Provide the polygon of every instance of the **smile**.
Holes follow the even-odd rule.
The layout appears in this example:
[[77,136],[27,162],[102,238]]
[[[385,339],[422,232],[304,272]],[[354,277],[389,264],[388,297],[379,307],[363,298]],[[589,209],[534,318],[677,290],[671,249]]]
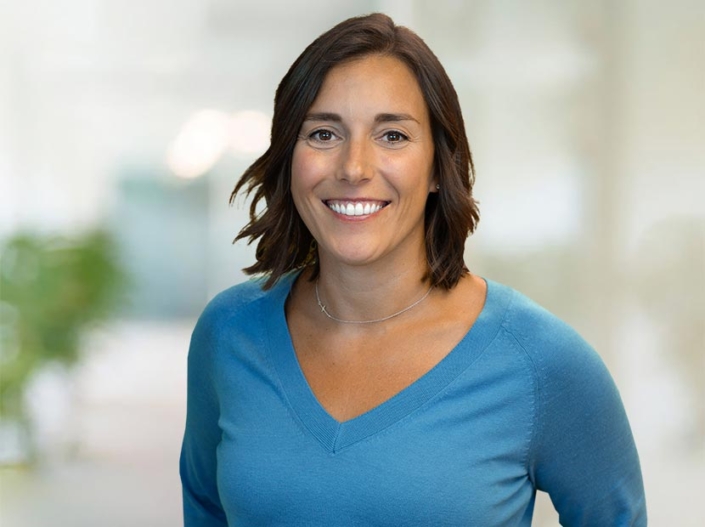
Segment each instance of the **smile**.
[[388,204],[388,202],[380,201],[353,201],[329,200],[324,202],[330,209],[339,214],[347,216],[362,216],[374,214],[380,210]]

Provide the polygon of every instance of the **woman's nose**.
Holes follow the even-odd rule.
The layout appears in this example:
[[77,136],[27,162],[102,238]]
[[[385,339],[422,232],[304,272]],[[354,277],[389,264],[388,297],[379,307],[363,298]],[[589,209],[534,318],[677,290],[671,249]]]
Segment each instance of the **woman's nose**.
[[343,158],[341,165],[339,178],[347,181],[352,184],[356,184],[371,177],[371,153],[369,150],[369,146],[364,138],[358,139],[350,139],[346,144],[342,153]]

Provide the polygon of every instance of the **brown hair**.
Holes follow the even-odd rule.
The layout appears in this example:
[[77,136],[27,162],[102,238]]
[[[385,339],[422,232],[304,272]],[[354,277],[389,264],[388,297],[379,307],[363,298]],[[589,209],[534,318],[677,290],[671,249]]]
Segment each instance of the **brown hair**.
[[[290,190],[292,157],[298,134],[307,112],[313,103],[329,70],[337,65],[372,54],[387,54],[404,62],[417,79],[429,111],[434,142],[434,175],[440,187],[438,193],[429,193],[425,213],[425,237],[428,272],[432,285],[449,289],[455,286],[466,270],[463,258],[465,240],[474,230],[479,220],[477,203],[472,196],[474,169],[461,111],[455,89],[438,59],[418,35],[404,27],[398,26],[386,15],[376,13],[345,20],[320,36],[306,48],[293,64],[279,85],[275,95],[270,148],[244,172],[231,194],[230,204],[242,188],[254,195],[250,208],[250,222],[240,231],[234,241],[247,237],[250,243],[259,238],[255,264],[244,269],[247,274],[265,273],[269,275],[263,287],[267,290],[285,273],[312,263],[316,265],[313,276],[318,274],[315,241],[296,210]],[[257,205],[263,198],[267,206],[261,213],[257,213]]]

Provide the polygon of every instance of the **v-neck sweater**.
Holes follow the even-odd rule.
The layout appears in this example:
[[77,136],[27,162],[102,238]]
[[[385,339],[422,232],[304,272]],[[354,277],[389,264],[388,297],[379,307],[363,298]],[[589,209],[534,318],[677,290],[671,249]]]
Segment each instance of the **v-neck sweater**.
[[285,316],[285,303],[296,274],[284,276],[270,291],[261,290],[262,281],[252,280],[222,292],[207,305],[194,330],[189,351],[187,418],[180,463],[186,527],[273,525],[278,526],[423,525],[530,526],[537,489],[548,492],[564,526],[646,526],[645,500],[638,456],[619,394],[600,357],[572,328],[518,292],[488,279],[484,308],[468,333],[434,368],[390,399],[357,417],[341,423],[328,414],[315,397],[298,363]]

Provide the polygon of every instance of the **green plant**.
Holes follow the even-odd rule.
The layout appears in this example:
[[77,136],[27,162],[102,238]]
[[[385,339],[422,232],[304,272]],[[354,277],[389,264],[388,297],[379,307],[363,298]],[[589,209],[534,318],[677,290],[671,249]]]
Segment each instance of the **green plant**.
[[52,361],[71,367],[79,358],[81,336],[88,327],[109,317],[119,305],[126,282],[119,265],[115,246],[107,232],[95,231],[74,239],[25,233],[13,235],[0,247],[0,416],[21,419],[24,413],[22,401],[24,389],[33,372]]

